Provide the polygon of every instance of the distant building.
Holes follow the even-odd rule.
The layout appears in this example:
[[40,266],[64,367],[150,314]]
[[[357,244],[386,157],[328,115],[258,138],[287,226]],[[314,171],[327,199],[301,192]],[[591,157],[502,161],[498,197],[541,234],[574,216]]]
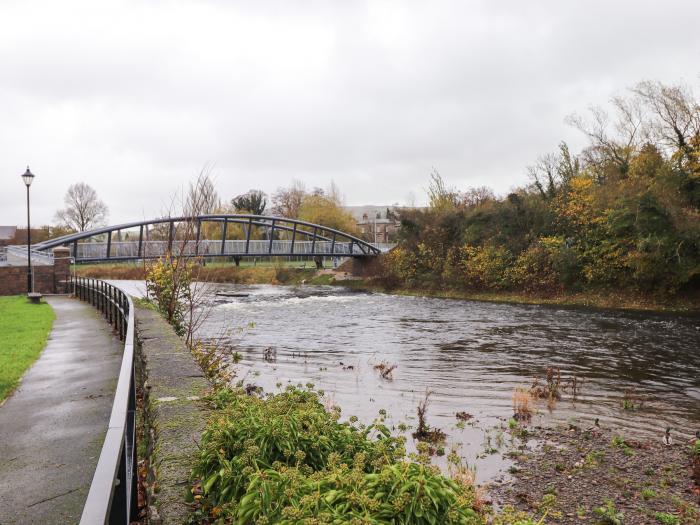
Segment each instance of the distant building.
[[395,242],[400,225],[395,212],[399,209],[397,206],[346,206],[343,208],[354,217],[362,238],[373,243],[390,243]]

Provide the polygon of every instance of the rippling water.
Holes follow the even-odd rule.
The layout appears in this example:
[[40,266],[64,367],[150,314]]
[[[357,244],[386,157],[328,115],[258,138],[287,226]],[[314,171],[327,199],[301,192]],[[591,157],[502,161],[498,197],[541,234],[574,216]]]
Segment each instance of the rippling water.
[[[415,409],[427,389],[433,391],[428,413],[429,423],[448,432],[448,445],[456,445],[470,465],[483,450],[488,435],[493,446],[498,439],[498,427],[512,415],[512,394],[514,387],[531,385],[534,378],[543,379],[548,366],[558,367],[565,378],[573,375],[584,381],[576,401],[567,392],[551,411],[541,402],[532,424],[574,420],[587,426],[598,416],[602,426],[614,427],[629,436],[661,436],[667,424],[680,436],[691,436],[700,425],[700,319],[575,309],[358,293],[336,287],[304,286],[300,287],[216,285],[217,290],[250,294],[246,297],[212,297],[213,310],[200,335],[213,337],[227,330],[242,354],[238,378],[274,392],[278,383],[313,383],[342,408],[344,417],[355,415],[369,423],[381,409],[387,409],[389,424],[403,422],[416,426]],[[504,465],[499,455],[487,455],[476,461],[480,480],[490,478]],[[648,398],[642,409],[622,410],[621,401],[625,389]],[[381,379],[373,366],[383,361],[397,365],[392,380]],[[457,429],[455,412],[464,411],[475,416],[476,423]],[[263,349],[270,347],[276,351],[276,362],[264,362]]]

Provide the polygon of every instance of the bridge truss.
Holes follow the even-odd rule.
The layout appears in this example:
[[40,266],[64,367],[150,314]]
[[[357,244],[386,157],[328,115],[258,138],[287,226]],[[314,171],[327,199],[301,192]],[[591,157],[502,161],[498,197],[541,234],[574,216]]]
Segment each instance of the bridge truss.
[[115,225],[67,235],[33,245],[33,249],[44,252],[63,245],[71,250],[71,255],[77,263],[136,260],[158,258],[168,254],[181,254],[196,257],[232,257],[236,258],[305,256],[310,257],[371,257],[381,253],[381,249],[351,234],[317,224],[280,217],[242,214],[212,214],[192,217],[170,217]]

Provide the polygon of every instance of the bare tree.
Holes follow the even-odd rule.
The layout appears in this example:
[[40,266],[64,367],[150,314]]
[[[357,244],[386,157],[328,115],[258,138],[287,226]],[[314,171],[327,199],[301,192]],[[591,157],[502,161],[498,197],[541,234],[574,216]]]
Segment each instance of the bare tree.
[[632,90],[644,106],[649,112],[648,126],[651,138],[656,140],[666,147],[679,152],[688,160],[692,157],[694,150],[692,146],[692,139],[700,135],[700,105],[695,99],[690,89],[681,85],[667,86],[659,82],[645,81],[640,83]]
[[96,191],[91,187],[85,183],[81,182],[71,185],[68,189],[64,197],[64,203],[66,207],[56,212],[55,219],[61,225],[76,231],[84,231],[102,225],[106,221],[108,214],[108,209],[104,202],[98,198]]
[[474,206],[478,206],[490,200],[495,200],[495,195],[492,189],[486,186],[482,186],[478,187],[469,188],[461,195],[462,203],[466,206],[470,207]]
[[187,216],[194,217],[198,215],[211,214],[216,212],[221,206],[220,200],[215,188],[209,169],[205,168],[200,173],[196,181],[190,183],[183,209]]
[[63,203],[67,206],[63,209],[57,211],[54,220],[63,226],[72,230],[81,232],[104,224],[107,219],[109,212],[106,204],[97,196],[97,192],[88,185],[83,182],[79,182],[70,186],[63,199]]
[[300,181],[294,180],[289,188],[280,188],[272,195],[272,210],[275,215],[294,219],[298,218],[301,205],[304,198],[308,193],[304,184]]
[[617,119],[614,124],[617,135],[610,134],[610,117],[605,110],[597,106],[590,108],[591,117],[587,119],[574,113],[565,120],[590,138],[591,144],[583,153],[586,163],[593,168],[601,178],[605,176],[604,169],[607,165],[614,165],[622,176],[627,174],[632,156],[644,140],[643,125],[644,120],[642,108],[639,102],[621,97],[617,97],[611,100],[617,111]]
[[[165,254],[155,262],[146,266],[147,291],[152,294],[160,311],[185,339],[186,344],[191,347],[195,344],[195,336],[198,329],[206,320],[211,309],[208,302],[210,286],[203,280],[194,254],[199,252],[200,241],[197,231],[200,226],[195,218],[199,215],[213,211],[212,204],[219,201],[207,169],[201,171],[196,181],[191,183],[187,192],[173,198],[165,215],[166,219],[181,216],[186,220],[167,225],[174,230],[172,242]],[[150,271],[159,266],[157,273]]]
[[539,157],[535,164],[527,168],[528,174],[533,181],[534,185],[544,199],[551,199],[556,195],[559,188],[567,186],[570,180],[579,174],[580,170],[580,162],[577,156],[571,154],[567,144],[563,141],[559,146],[559,151],[555,153],[550,153]]

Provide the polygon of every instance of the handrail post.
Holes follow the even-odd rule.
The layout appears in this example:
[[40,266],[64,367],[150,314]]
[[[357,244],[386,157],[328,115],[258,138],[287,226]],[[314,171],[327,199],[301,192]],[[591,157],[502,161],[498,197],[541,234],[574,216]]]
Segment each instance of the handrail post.
[[252,227],[252,218],[249,218],[248,226],[246,234],[246,238],[245,253],[247,256],[249,253],[249,246]]
[[272,219],[270,232],[270,236],[268,250],[268,255],[272,255],[272,248],[273,244],[275,227],[275,222],[277,222],[273,219]]
[[139,236],[138,247],[137,258],[140,259],[142,258],[143,238],[143,233],[144,225],[142,224],[139,229]]
[[225,250],[225,244],[227,233],[228,220],[225,217],[222,227],[222,237],[221,241],[220,254],[224,256]]

